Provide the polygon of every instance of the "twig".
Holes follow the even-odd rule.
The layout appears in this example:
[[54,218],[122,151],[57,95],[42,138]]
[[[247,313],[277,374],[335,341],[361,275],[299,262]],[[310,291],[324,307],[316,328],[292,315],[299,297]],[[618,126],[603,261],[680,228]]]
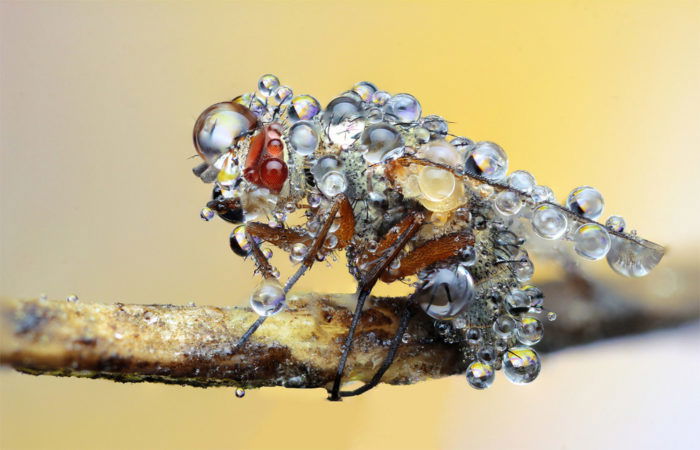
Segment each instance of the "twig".
[[[280,386],[303,388],[328,387],[333,380],[342,342],[351,319],[350,309],[339,305],[348,302],[347,296],[322,296],[310,294],[290,300],[288,310],[269,318],[243,349],[233,354],[232,345],[257,316],[247,309],[197,306],[101,304],[40,300],[7,300],[0,303],[0,362],[24,373],[111,379],[122,382],[156,382],[204,387],[219,386],[259,387]],[[543,286],[544,290],[558,295],[546,303],[558,305],[559,321],[547,324],[545,340],[535,348],[545,352],[620,335],[633,334],[695,320],[699,314],[696,307],[664,313],[644,309],[614,294],[607,288],[579,279]],[[418,310],[407,329],[408,340],[399,347],[396,361],[383,377],[383,383],[407,384],[464,372],[464,362],[456,345],[445,343],[436,332],[432,320]],[[347,363],[346,380],[369,381],[381,365],[399,321],[400,308],[405,299],[374,299],[363,314],[354,349]],[[577,303],[575,316],[566,314]]]

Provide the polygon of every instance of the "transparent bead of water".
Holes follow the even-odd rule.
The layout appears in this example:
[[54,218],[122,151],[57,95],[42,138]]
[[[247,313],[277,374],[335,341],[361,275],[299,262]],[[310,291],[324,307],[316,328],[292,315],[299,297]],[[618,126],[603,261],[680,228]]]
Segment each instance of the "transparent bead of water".
[[258,84],[258,94],[264,98],[272,96],[280,85],[278,77],[272,74],[265,74],[259,79]]
[[433,162],[446,165],[455,168],[459,166],[461,162],[460,155],[457,149],[450,143],[444,140],[435,140],[426,145],[422,146],[417,153],[419,157]]
[[557,316],[556,312],[550,311],[547,314],[547,319],[550,321],[555,321],[557,318]]
[[324,247],[328,249],[333,249],[337,246],[338,242],[338,237],[334,234],[328,234],[324,243]]
[[475,328],[469,328],[466,333],[466,338],[468,343],[472,345],[476,345],[480,343],[482,339],[482,335],[479,329]]
[[538,185],[533,188],[531,195],[532,198],[535,203],[552,202],[555,200],[554,194],[552,190],[548,186]]
[[436,139],[443,139],[447,135],[448,131],[448,125],[444,118],[436,115],[429,115],[424,118],[422,122],[422,126],[430,132],[431,138]]
[[513,347],[506,352],[503,357],[503,372],[508,380],[515,384],[526,384],[532,382],[539,374],[541,366],[539,355],[532,349],[528,347],[523,346],[519,347]]
[[388,100],[385,105],[385,112],[394,118],[398,123],[411,123],[416,121],[421,117],[422,111],[421,106],[417,99],[411,95],[406,93],[401,93],[395,95]]
[[664,251],[663,247],[648,241],[640,239],[636,240],[628,239],[612,235],[611,238],[611,247],[607,255],[607,262],[614,271],[624,276],[633,277],[639,277],[647,275],[660,261],[664,255]]
[[318,194],[314,193],[308,195],[308,203],[311,208],[315,208],[319,206],[321,204],[322,200],[322,196]]
[[618,232],[623,232],[625,228],[626,224],[624,218],[620,216],[614,215],[608,218],[605,225],[612,230]]
[[377,90],[379,91],[374,92],[370,100],[371,103],[377,106],[384,106],[388,102],[392,95],[385,91]]
[[492,366],[479,361],[474,361],[468,366],[466,374],[467,380],[471,387],[478,389],[486,389],[492,385],[495,377],[495,372]]
[[521,283],[529,282],[534,274],[534,265],[527,255],[517,257],[518,261],[511,263],[517,280]]
[[286,296],[282,286],[277,279],[272,278],[270,279],[263,279],[259,285],[251,295],[250,302],[252,308],[259,316],[270,316],[276,314],[285,306]]
[[312,96],[306,94],[293,97],[287,111],[288,119],[292,122],[296,122],[300,120],[309,120],[316,116],[320,112],[321,108],[319,102]]
[[242,136],[257,127],[257,117],[247,107],[231,102],[222,102],[211,106],[201,113],[195,124],[193,132],[195,147],[198,153],[205,161],[213,163],[237,141]]
[[241,388],[236,388],[235,392],[235,396],[238,398],[243,398],[245,395],[245,390]]
[[505,302],[510,309],[514,309],[516,310],[530,307],[530,300],[528,295],[524,291],[516,289],[507,294],[505,298]]
[[312,155],[318,147],[319,141],[318,131],[313,123],[308,121],[299,121],[291,127],[288,134],[290,145],[296,153],[306,156]]
[[517,339],[524,345],[533,345],[538,343],[542,339],[544,332],[543,324],[537,319],[532,317],[523,317],[517,325],[515,334]]
[[505,216],[515,215],[520,211],[522,204],[519,194],[505,189],[497,194],[494,200],[494,206],[499,213]]
[[79,299],[77,295],[73,294],[67,296],[66,301],[72,303],[78,302]]
[[417,143],[422,144],[427,144],[430,140],[430,131],[422,126],[412,128],[412,133]]
[[508,185],[513,188],[523,192],[527,194],[530,194],[536,185],[535,177],[526,171],[520,170],[515,171],[508,176]]
[[604,203],[602,195],[595,189],[589,186],[583,186],[574,189],[568,196],[566,203],[567,207],[577,214],[590,220],[594,220],[601,216],[604,208]]
[[360,140],[360,143],[365,151],[363,154],[364,159],[370,164],[375,164],[381,162],[392,151],[403,146],[403,139],[398,130],[390,125],[385,123],[378,123],[369,126],[364,130]]
[[293,96],[293,90],[289,87],[284,85],[280,85],[276,90],[272,98],[268,98],[268,102],[274,106],[282,105],[290,102]]
[[377,92],[377,88],[372,82],[363,81],[355,84],[352,89],[354,92],[358,94],[362,101],[366,102],[370,101],[374,93]]
[[269,260],[270,259],[271,259],[273,255],[273,250],[268,247],[264,247],[266,248],[261,249],[261,253],[262,252],[264,257]]
[[255,116],[260,117],[264,115],[268,112],[267,108],[265,104],[257,95],[251,94],[243,94],[233,99],[232,102],[245,107],[251,111]]
[[493,331],[498,335],[505,338],[510,337],[514,332],[516,327],[516,323],[514,319],[510,316],[506,315],[502,315],[497,317],[493,324]]
[[416,300],[424,311],[432,318],[440,320],[452,319],[461,313],[473,302],[475,295],[475,288],[472,276],[467,269],[461,266],[451,269],[444,268],[436,270],[415,294]]
[[544,298],[544,294],[540,289],[535,286],[531,285],[525,285],[520,289],[528,295],[530,302],[530,308],[540,308],[543,304]]
[[214,218],[216,214],[215,211],[207,207],[205,207],[200,210],[200,218],[205,221],[210,221]]
[[359,102],[349,97],[339,97],[332,100],[327,106],[322,116],[323,129],[331,142],[345,149],[352,145],[361,135],[365,127],[365,121],[363,108]]
[[477,143],[474,148],[467,153],[465,163],[465,170],[470,173],[481,176],[492,181],[500,181],[505,177],[508,167],[508,161],[507,156],[503,149],[495,143],[486,141]]
[[344,174],[338,171],[331,171],[326,173],[318,183],[317,187],[323,194],[329,198],[332,198],[339,194],[343,193],[347,188],[348,183]]
[[450,142],[451,145],[456,148],[460,155],[461,161],[465,161],[467,153],[474,148],[476,144],[472,140],[465,137],[458,136],[458,137],[453,138]]
[[477,353],[477,359],[482,362],[488,364],[492,364],[496,361],[497,353],[493,346],[487,346],[480,347]]
[[297,243],[292,246],[290,253],[290,260],[295,263],[302,262],[307,253],[308,248],[305,244],[301,243]]
[[598,260],[604,258],[607,254],[611,247],[611,239],[609,234],[605,228],[597,224],[589,223],[580,226],[576,231],[574,237],[574,250],[581,256],[590,260]]
[[561,238],[567,230],[568,221],[566,216],[560,209],[548,204],[542,204],[534,209],[531,219],[531,224],[534,232],[539,236],[543,238],[552,240]]

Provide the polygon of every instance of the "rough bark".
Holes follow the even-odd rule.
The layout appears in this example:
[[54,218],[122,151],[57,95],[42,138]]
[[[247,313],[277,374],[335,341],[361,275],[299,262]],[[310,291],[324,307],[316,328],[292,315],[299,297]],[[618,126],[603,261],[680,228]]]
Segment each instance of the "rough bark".
[[[303,388],[328,387],[332,381],[343,340],[352,316],[347,296],[322,296],[309,294],[290,300],[290,309],[268,319],[242,350],[232,353],[232,345],[257,316],[248,309],[201,306],[98,304],[49,300],[6,300],[0,303],[0,363],[25,373],[110,379],[122,382],[156,382],[204,387],[219,386],[259,387],[280,386]],[[692,299],[671,310],[645,308],[633,300],[623,298],[604,286],[575,278],[542,286],[549,294],[547,304],[558,312],[559,320],[546,325],[546,337],[536,348],[543,353],[603,339],[677,325],[698,318],[698,307]],[[436,332],[433,321],[416,309],[408,330],[408,340],[401,345],[395,362],[381,381],[392,384],[408,384],[464,372],[464,364],[456,345],[445,343]],[[407,299],[373,299],[363,314],[355,347],[348,361],[345,380],[368,381],[381,363],[398,323],[398,316]]]

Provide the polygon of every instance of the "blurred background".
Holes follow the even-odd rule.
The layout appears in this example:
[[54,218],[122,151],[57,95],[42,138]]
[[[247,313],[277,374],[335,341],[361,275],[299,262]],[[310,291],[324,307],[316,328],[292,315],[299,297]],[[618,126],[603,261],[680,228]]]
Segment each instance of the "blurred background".
[[[392,93],[410,92],[420,100],[425,114],[439,114],[453,122],[451,132],[478,140],[494,140],[508,152],[511,170],[528,169],[562,199],[575,185],[591,184],[605,195],[606,214],[621,214],[642,236],[668,246],[669,254],[645,283],[659,289],[644,297],[660,308],[673,307],[675,293],[700,272],[700,216],[696,197],[700,189],[700,4],[696,1],[517,1],[490,2],[246,2],[242,3],[52,2],[0,2],[0,296],[63,298],[72,293],[89,302],[244,304],[255,283],[252,264],[231,254],[227,242],[230,226],[220,220],[204,223],[198,216],[212,189],[193,176],[192,124],[206,106],[254,90],[259,75],[272,72],[298,93],[311,93],[323,104],[358,81],[367,80]],[[232,389],[207,389],[28,376],[0,369],[0,447],[10,449],[51,448],[147,449],[166,448],[568,448],[688,448],[696,444],[700,326],[687,327],[565,351],[545,358],[541,377],[529,387],[512,386],[500,376],[489,391],[472,391],[462,377],[430,381],[411,387],[381,387],[360,398],[329,404],[323,391],[263,389],[237,400]],[[353,292],[354,284],[341,263],[331,269],[317,267],[298,284],[300,290]],[[583,264],[583,270],[603,273],[624,290],[640,281],[616,279],[604,262]],[[285,255],[278,252],[274,260],[284,275],[292,272]],[[379,286],[380,294],[400,293],[396,287]]]

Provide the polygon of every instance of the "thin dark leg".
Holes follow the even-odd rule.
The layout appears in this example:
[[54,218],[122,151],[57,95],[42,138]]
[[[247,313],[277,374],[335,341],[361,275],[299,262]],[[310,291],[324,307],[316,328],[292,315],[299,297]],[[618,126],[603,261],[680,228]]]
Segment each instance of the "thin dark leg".
[[[316,259],[316,255],[321,248],[328,234],[330,227],[338,212],[341,202],[346,198],[340,194],[334,201],[329,212],[328,217],[326,221],[311,245],[306,256],[298,270],[288,281],[284,287],[284,292],[287,293],[293,285],[311,266]],[[251,235],[247,233],[247,238],[250,243],[253,257],[259,270],[260,270],[265,278],[274,277],[272,267]],[[268,316],[260,316],[248,329],[240,338],[233,348],[233,353],[241,348],[264,322]]]
[[422,224],[424,218],[422,213],[413,213],[407,217],[407,226],[394,242],[388,255],[382,260],[377,263],[363,279],[358,290],[358,297],[357,304],[346,340],[342,348],[343,350],[329,399],[332,401],[337,401],[341,400],[340,393],[340,384],[349,353],[351,352],[355,331],[360,319],[364,303],[369,294],[383,272],[399,254],[408,241],[415,235]]
[[379,369],[368,383],[352,391],[342,391],[339,393],[341,397],[346,397],[359,395],[377,386],[384,374],[389,368],[393,362],[399,346],[402,341],[403,336],[408,326],[412,313],[408,303],[404,307],[396,333],[392,340],[388,353],[380,368]]

